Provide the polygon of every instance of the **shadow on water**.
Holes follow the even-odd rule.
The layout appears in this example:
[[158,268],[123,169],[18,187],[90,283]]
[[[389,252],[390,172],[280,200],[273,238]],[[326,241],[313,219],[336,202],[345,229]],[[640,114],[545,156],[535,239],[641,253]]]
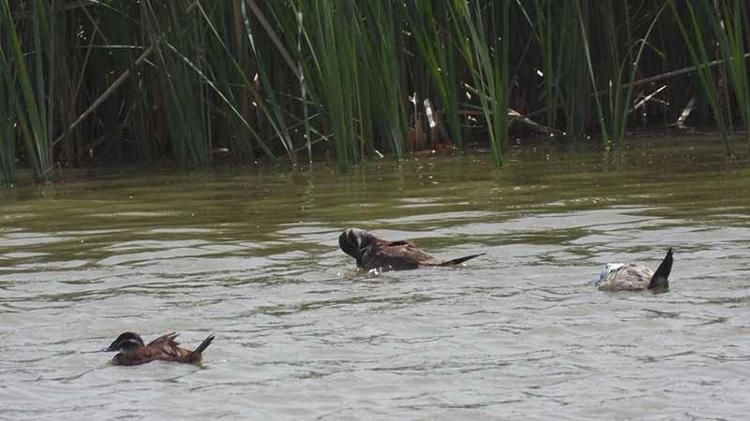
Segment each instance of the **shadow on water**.
[[[750,408],[746,395],[750,350],[747,338],[750,321],[750,170],[739,164],[724,161],[719,142],[706,138],[639,140],[621,155],[587,149],[569,151],[543,144],[510,152],[507,167],[496,171],[483,153],[376,162],[340,175],[326,168],[291,173],[224,170],[199,174],[139,174],[70,181],[42,188],[17,188],[3,200],[0,230],[0,336],[3,416],[18,419],[66,417],[105,418],[125,413],[167,419],[179,417],[308,418],[522,417],[551,418],[632,418],[652,414],[667,418],[742,418]],[[354,262],[336,248],[339,231],[352,225],[391,239],[409,238],[438,257],[487,253],[461,267],[385,273],[375,276],[354,270]],[[108,354],[92,353],[126,330],[141,332],[148,339],[173,330],[190,346],[214,331],[218,337],[205,354],[203,369],[160,363],[125,369],[107,364]],[[655,267],[667,247],[676,249],[669,293],[601,293],[589,283],[607,262],[640,261]]]

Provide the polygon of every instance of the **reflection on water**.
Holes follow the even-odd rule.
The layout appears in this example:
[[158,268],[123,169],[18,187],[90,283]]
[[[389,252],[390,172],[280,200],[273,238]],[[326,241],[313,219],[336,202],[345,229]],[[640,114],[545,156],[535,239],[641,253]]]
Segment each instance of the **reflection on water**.
[[[0,219],[0,359],[2,419],[113,418],[128,415],[155,418],[466,418],[707,418],[742,419],[748,411],[747,380],[750,376],[750,282],[750,181],[748,169],[723,161],[719,143],[702,138],[652,144],[646,139],[621,156],[540,146],[510,153],[508,167],[496,172],[483,154],[374,163],[340,176],[325,168],[298,172],[219,171],[209,174],[121,176],[15,190],[4,199]],[[433,268],[372,276],[354,271],[354,262],[336,248],[339,231],[352,225],[391,239],[410,238],[438,257],[487,253],[459,268]],[[109,367],[107,354],[93,353],[126,329],[140,332],[148,339],[177,330],[186,346],[194,346],[212,331],[218,337],[205,354],[203,368],[158,362],[136,368]],[[676,248],[670,293],[601,293],[588,283],[608,261],[641,261],[655,267],[669,246]]]

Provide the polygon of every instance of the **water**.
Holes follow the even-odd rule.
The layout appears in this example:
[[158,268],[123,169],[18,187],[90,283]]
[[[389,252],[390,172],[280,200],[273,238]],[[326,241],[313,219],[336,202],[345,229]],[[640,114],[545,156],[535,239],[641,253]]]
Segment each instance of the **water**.
[[[4,419],[107,419],[138,416],[154,419],[479,419],[744,419],[749,411],[750,347],[750,170],[723,160],[720,145],[709,138],[642,141],[624,155],[612,158],[608,152],[537,146],[510,152],[505,169],[495,173],[485,154],[379,162],[341,176],[326,168],[291,173],[249,169],[195,174],[117,175],[7,191],[0,205],[0,417]],[[410,239],[441,258],[486,252],[460,268],[437,268],[369,275],[354,270],[354,262],[337,249],[337,234],[349,225],[369,229],[387,239]],[[205,353],[203,368],[159,362],[137,367],[109,366],[111,354],[95,353],[126,329],[142,333],[148,339],[175,330],[190,349],[213,331],[217,338]],[[606,262],[639,261],[656,266],[669,246],[676,248],[670,293],[601,293],[589,284]]]

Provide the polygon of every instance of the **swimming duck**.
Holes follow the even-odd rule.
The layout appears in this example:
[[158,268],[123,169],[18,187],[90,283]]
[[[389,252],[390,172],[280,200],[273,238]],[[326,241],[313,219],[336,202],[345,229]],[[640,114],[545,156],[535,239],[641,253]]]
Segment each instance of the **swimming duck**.
[[180,344],[174,340],[179,335],[175,333],[170,333],[157,338],[145,346],[141,336],[132,332],[125,332],[118,336],[118,338],[102,351],[112,352],[119,351],[112,359],[113,365],[122,365],[127,366],[143,364],[156,360],[170,361],[183,363],[200,364],[202,357],[202,352],[210,345],[214,338],[213,334],[207,337],[196,349],[192,351],[178,346]]
[[619,263],[615,263],[607,264],[599,275],[593,282],[599,290],[610,291],[635,290],[667,290],[669,287],[668,279],[673,262],[672,249],[670,248],[665,257],[655,272],[643,265],[632,263],[627,264]]
[[339,245],[342,251],[355,258],[358,267],[368,270],[394,270],[413,269],[424,266],[455,266],[485,253],[481,253],[444,261],[439,260],[428,254],[406,241],[388,241],[380,239],[368,232],[357,228],[349,228],[341,233],[339,237]]

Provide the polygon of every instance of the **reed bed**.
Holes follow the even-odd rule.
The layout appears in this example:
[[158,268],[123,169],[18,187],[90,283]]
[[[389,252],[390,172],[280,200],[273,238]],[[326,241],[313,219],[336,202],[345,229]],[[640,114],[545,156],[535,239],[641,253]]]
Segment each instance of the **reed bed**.
[[689,127],[714,129],[723,134],[727,155],[738,153],[731,134],[750,125],[750,91],[747,63],[750,40],[750,3],[734,1],[507,0],[437,1],[413,0],[193,0],[124,2],[29,0],[0,1],[0,120],[0,176],[5,183],[15,180],[18,168],[30,167],[36,179],[49,181],[60,168],[167,159],[184,166],[205,166],[218,159],[235,161],[286,160],[295,165],[330,159],[343,169],[376,156],[402,157],[419,150],[458,150],[475,146],[488,148],[500,166],[509,136],[554,135],[560,143],[590,136],[605,144],[624,145],[630,132],[644,130],[669,131]]

